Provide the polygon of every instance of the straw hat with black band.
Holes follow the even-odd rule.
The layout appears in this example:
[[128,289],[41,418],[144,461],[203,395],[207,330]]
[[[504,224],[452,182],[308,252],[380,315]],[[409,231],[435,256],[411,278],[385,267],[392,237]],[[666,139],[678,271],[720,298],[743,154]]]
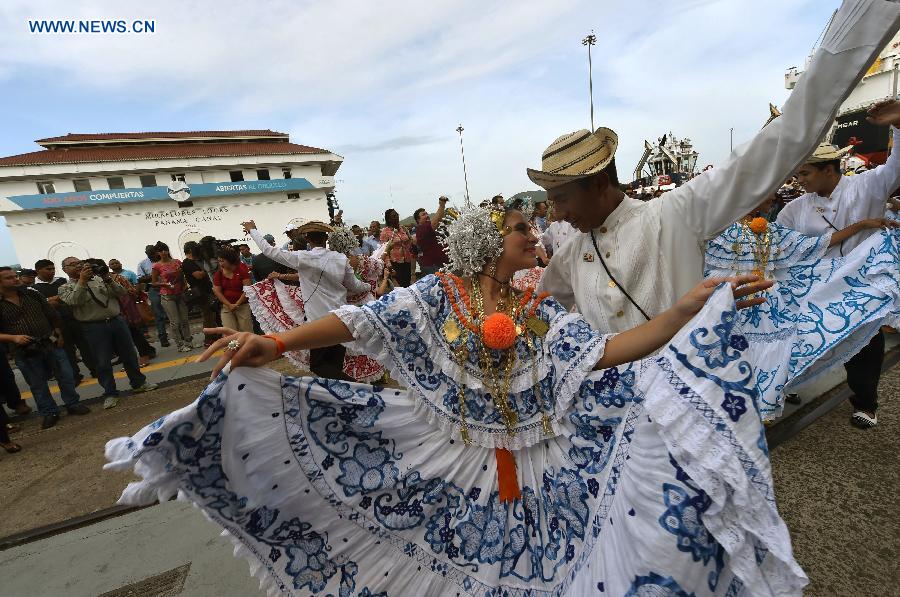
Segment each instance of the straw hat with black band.
[[805,163],[812,164],[825,162],[829,162],[841,159],[853,149],[853,144],[842,148],[828,143],[820,143],[817,147],[813,154],[807,159]]
[[532,182],[545,189],[551,189],[579,179],[588,177],[605,169],[613,160],[618,144],[618,135],[610,129],[602,127],[592,133],[585,128],[559,137],[543,152],[541,169],[527,169],[527,173]]
[[296,229],[299,234],[307,234],[316,232],[329,233],[333,231],[332,227],[320,221],[311,221],[301,225]]

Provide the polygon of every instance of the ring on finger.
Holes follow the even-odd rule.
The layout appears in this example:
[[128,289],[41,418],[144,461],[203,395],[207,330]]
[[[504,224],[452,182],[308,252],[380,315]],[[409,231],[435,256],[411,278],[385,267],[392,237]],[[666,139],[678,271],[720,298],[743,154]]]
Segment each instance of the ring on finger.
[[241,345],[239,341],[237,340],[230,340],[227,345],[227,349],[235,352],[239,349]]

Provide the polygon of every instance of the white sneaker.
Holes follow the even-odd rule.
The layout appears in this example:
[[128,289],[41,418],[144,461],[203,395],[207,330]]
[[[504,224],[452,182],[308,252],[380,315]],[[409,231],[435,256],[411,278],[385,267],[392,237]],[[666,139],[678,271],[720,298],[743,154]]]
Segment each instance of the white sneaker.
[[865,429],[873,427],[877,425],[877,416],[873,414],[871,416],[863,411],[854,411],[851,417],[851,423],[858,428]]
[[141,393],[151,391],[157,389],[159,385],[149,382],[144,382],[146,383],[137,388],[133,388],[132,391],[135,393]]
[[113,408],[117,406],[120,400],[120,396],[114,396],[110,395],[105,398],[103,405],[103,409],[109,409]]
[[185,353],[193,351],[193,347],[188,345],[183,345],[177,350],[180,352]]

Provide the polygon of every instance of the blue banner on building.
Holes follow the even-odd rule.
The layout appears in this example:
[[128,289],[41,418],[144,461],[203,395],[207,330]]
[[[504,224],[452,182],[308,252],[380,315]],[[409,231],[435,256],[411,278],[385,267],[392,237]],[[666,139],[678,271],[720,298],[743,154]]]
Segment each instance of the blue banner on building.
[[164,199],[183,201],[195,198],[213,197],[257,193],[284,192],[307,190],[316,187],[304,178],[214,183],[187,185],[183,183],[173,184],[169,188],[160,186],[154,187],[28,195],[7,197],[23,209],[46,209],[105,204],[140,202]]

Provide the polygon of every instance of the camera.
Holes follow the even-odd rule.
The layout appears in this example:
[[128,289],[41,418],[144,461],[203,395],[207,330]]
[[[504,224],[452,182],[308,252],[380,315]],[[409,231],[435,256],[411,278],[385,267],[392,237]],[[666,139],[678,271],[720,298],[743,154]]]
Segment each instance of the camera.
[[83,260],[83,264],[90,265],[92,272],[97,276],[101,277],[105,277],[109,275],[110,271],[108,266],[104,260],[94,258],[91,258]]

